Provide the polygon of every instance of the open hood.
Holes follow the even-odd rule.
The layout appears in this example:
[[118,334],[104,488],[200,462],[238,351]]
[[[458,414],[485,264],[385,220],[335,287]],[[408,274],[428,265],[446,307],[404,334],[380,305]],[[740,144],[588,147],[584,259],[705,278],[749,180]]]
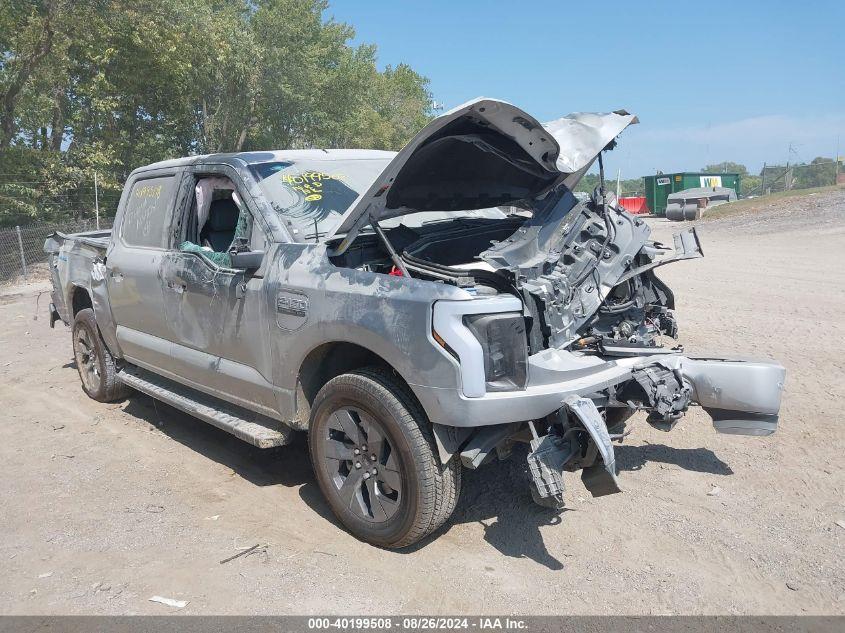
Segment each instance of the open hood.
[[636,117],[623,111],[611,113],[576,113],[543,125],[522,110],[508,103],[494,99],[478,98],[437,117],[421,130],[393,159],[368,189],[357,198],[328,237],[346,234],[335,252],[339,254],[346,250],[361,229],[373,220],[379,221],[416,212],[471,210],[511,204],[541,195],[560,182],[573,187],[608,143],[629,125],[637,122]]

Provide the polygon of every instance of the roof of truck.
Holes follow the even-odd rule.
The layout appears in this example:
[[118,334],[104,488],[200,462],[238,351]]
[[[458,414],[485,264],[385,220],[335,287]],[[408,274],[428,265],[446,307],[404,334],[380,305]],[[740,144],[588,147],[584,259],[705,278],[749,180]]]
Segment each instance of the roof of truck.
[[290,150],[275,150],[212,154],[192,156],[166,160],[158,162],[138,168],[134,172],[207,163],[221,163],[237,165],[250,164],[278,161],[317,160],[344,160],[391,159],[397,153],[392,151],[361,149],[292,149]]

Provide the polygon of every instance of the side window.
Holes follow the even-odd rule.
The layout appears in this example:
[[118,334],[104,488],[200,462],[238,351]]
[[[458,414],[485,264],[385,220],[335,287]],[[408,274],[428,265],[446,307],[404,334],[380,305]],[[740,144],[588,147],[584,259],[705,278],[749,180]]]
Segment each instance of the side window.
[[169,210],[173,203],[176,187],[176,177],[173,175],[161,177],[138,180],[132,186],[123,214],[121,236],[128,245],[134,246],[164,248],[166,244],[166,232]]
[[260,242],[265,248],[265,239],[261,230],[254,226],[253,218],[237,191],[235,184],[226,176],[202,176],[196,179],[193,200],[186,207],[184,222],[183,240],[179,245],[179,250],[198,253],[216,265],[227,268],[231,266],[230,249],[251,250],[256,242]]

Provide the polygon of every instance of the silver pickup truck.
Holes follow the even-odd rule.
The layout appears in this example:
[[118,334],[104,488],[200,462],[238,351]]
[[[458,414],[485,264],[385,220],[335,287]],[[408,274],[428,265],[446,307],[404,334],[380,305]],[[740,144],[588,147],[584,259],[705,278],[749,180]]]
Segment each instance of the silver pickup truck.
[[673,250],[651,239],[648,224],[620,208],[602,186],[587,198],[573,195],[574,185],[635,118],[625,112],[571,115],[543,125],[510,103],[479,98],[434,119],[400,151],[328,150],[263,151],[172,159],[135,170],[127,180],[112,232],[52,236],[46,241],[53,277],[51,319],[72,326],[73,351],[85,393],[100,401],[116,400],[137,389],[262,448],[287,444],[295,430],[307,431],[316,480],[336,516],[358,538],[385,547],[406,547],[434,531],[449,519],[459,496],[462,468],[475,469],[495,456],[506,458],[517,441],[528,444],[529,487],[536,502],[558,508],[564,503],[563,472],[581,471],[584,484],[596,496],[620,491],[612,442],[626,435],[626,418],[643,409],[650,424],[668,432],[692,404],[705,408],[719,433],[767,435],[776,430],[785,370],[775,363],[690,357],[663,342],[677,337],[673,293],[655,274],[655,267],[703,255],[694,229],[677,234]]

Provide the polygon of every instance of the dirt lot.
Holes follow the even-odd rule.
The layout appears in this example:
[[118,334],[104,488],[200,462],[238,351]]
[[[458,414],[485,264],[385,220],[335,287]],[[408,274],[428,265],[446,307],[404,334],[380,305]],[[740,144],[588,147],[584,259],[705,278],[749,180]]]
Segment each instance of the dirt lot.
[[[521,457],[467,474],[460,504],[451,525],[408,552],[387,552],[360,543],[337,527],[320,497],[301,441],[276,452],[263,452],[140,394],[120,404],[102,405],[84,397],[71,358],[68,330],[48,328],[45,294],[34,322],[38,285],[8,290],[0,298],[0,401],[4,413],[0,431],[0,607],[1,613],[173,613],[175,609],[147,601],[153,594],[190,602],[180,613],[618,613],[845,614],[845,433],[842,413],[845,341],[845,190],[745,206],[740,214],[699,223],[706,258],[668,266],[661,274],[678,295],[682,340],[688,349],[777,359],[788,368],[780,431],[768,439],[716,435],[704,413],[692,413],[669,435],[652,429],[642,421],[617,452],[625,493],[593,500],[576,477],[569,478],[569,509],[560,514],[534,506],[525,485]],[[658,236],[668,240],[678,225],[650,219]],[[220,561],[256,543],[259,549],[222,565]]]

